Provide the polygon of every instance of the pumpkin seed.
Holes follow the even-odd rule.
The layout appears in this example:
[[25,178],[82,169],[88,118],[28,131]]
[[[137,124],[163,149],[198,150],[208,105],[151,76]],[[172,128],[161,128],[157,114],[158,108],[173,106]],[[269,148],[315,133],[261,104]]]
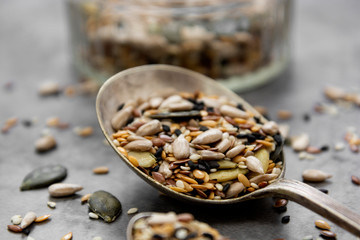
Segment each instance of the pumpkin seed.
[[235,169],[224,170],[220,170],[216,172],[208,174],[211,180],[216,180],[219,182],[224,182],[232,180],[237,179],[239,173],[245,174],[249,171],[246,169],[235,168]]
[[129,157],[130,156],[135,157],[141,167],[149,168],[150,167],[156,163],[156,159],[154,155],[152,153],[148,152],[143,152],[132,151],[128,152]]
[[46,187],[54,183],[56,183],[62,181],[67,175],[67,169],[64,167],[60,165],[47,165],[49,166],[44,166],[36,169],[29,173],[24,179],[20,187],[20,190],[28,190]]
[[90,210],[97,214],[100,217],[106,222],[110,223],[111,222],[115,221],[116,217],[119,216],[122,210],[122,207],[120,202],[116,197],[109,193],[105,191],[100,190],[100,191],[95,192],[90,196],[89,201],[88,200]]
[[267,149],[263,148],[262,148],[257,151],[256,151],[254,156],[261,162],[263,167],[264,173],[266,173],[268,168],[269,162],[269,156],[270,158],[269,151]]
[[236,168],[237,166],[237,164],[231,161],[227,160],[219,160],[221,161],[217,161],[217,162],[219,165],[218,169],[229,169]]

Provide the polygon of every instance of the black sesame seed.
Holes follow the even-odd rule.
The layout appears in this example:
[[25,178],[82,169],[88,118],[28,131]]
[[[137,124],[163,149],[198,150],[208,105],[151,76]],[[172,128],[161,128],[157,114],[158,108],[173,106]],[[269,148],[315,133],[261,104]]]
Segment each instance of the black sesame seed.
[[202,236],[210,240],[213,240],[214,238],[214,236],[212,234],[208,233],[203,233]]
[[241,110],[245,111],[245,110],[242,104],[238,103],[236,107]]
[[204,104],[201,100],[200,102],[196,102],[193,107],[193,110],[199,110],[197,111],[202,110],[204,109]]
[[317,189],[320,191],[326,194],[328,194],[329,191],[326,189]]
[[30,229],[28,228],[26,228],[22,230],[22,233],[26,234],[24,235],[29,235],[30,233]]
[[206,171],[206,167],[202,164],[199,163],[198,165],[198,169],[204,171]]
[[196,164],[193,164],[195,163],[191,160],[190,160],[186,163],[188,163],[188,165],[191,169],[192,170],[196,169]]
[[117,112],[118,111],[122,110],[125,104],[126,103],[124,103],[120,104],[117,108]]
[[158,234],[155,234],[152,236],[152,240],[159,240],[164,239],[164,237]]
[[327,145],[325,145],[321,147],[320,150],[323,151],[328,151],[329,150],[329,146]]
[[208,107],[207,106],[206,111],[209,112],[213,113],[214,112],[214,108],[212,107]]
[[32,125],[32,121],[30,120],[23,120],[22,122],[25,127],[31,127]]
[[159,169],[160,168],[159,165],[156,165],[153,169],[152,171],[157,172]]
[[250,135],[254,136],[256,139],[263,140],[265,139],[265,136],[259,133],[255,132]]
[[208,164],[210,168],[218,168],[220,165],[215,161],[208,161]]
[[227,192],[229,190],[230,186],[230,185],[228,182],[223,188],[223,192]]
[[306,113],[306,114],[303,115],[303,120],[306,122],[310,121],[311,119],[310,115]]
[[196,179],[198,178],[194,179],[199,183],[197,184],[201,184],[204,183],[204,180],[200,179]]
[[[210,171],[210,167],[207,161],[199,160],[199,169],[202,170],[206,171],[208,174]],[[200,165],[203,166],[203,169],[200,169]]]
[[178,129],[175,129],[174,133],[178,136],[179,136],[183,133]]
[[200,126],[199,130],[202,131],[207,131],[209,128],[205,126]]
[[170,132],[171,130],[169,126],[164,124],[162,126],[163,131],[166,132]]
[[254,119],[256,122],[257,123],[261,123],[261,122],[260,118],[259,118],[255,116]]
[[154,153],[155,157],[161,157],[163,149],[163,147],[159,147],[155,153],[155,155]]
[[286,224],[290,222],[290,216],[287,215],[287,216],[282,217],[281,222],[284,224]]

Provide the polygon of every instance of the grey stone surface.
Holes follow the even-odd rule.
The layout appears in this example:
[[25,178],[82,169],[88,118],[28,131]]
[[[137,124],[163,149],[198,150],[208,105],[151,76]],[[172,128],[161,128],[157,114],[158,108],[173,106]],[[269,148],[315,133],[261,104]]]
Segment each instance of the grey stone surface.
[[[30,235],[37,240],[46,239],[57,239],[71,231],[76,239],[90,239],[95,236],[101,236],[105,239],[125,239],[126,226],[130,218],[126,213],[129,208],[136,207],[141,211],[162,211],[191,212],[200,220],[205,221],[233,239],[300,239],[306,235],[319,236],[319,230],[314,227],[314,221],[322,217],[292,202],[288,206],[288,211],[280,215],[271,209],[272,199],[258,200],[231,206],[194,206],[161,196],[158,192],[141,180],[122,163],[109,146],[104,145],[103,136],[97,122],[95,111],[95,97],[76,96],[72,98],[63,96],[42,98],[37,95],[37,86],[47,79],[53,79],[65,86],[75,83],[70,64],[70,56],[64,2],[60,0],[53,1],[37,0],[2,0],[0,6],[0,125],[12,116],[18,117],[20,121],[8,134],[0,134],[0,230],[0,239],[25,239],[25,235],[12,233],[5,230],[13,215],[34,211],[40,215],[53,214],[50,221],[32,226]],[[274,120],[278,109],[289,109],[295,114],[289,122],[292,134],[306,132],[311,135],[311,143],[316,146],[332,145],[336,142],[341,142],[348,126],[355,126],[359,134],[360,109],[339,109],[340,114],[334,117],[314,113],[313,107],[316,102],[324,102],[323,87],[327,85],[341,86],[350,91],[360,91],[360,44],[359,17],[360,1],[311,1],[296,1],[294,12],[292,64],[289,70],[275,81],[260,88],[241,95],[252,104],[266,106]],[[351,183],[350,178],[352,174],[360,175],[360,155],[350,152],[348,148],[341,152],[329,151],[316,156],[316,160],[299,160],[296,153],[287,148],[285,152],[288,163],[287,178],[301,180],[301,172],[308,168],[318,168],[333,174],[333,178],[324,183],[313,186],[328,189],[330,196],[359,213],[360,188]],[[57,202],[57,209],[49,209],[46,204],[50,197],[45,189],[20,192],[19,187],[24,176],[36,167],[51,163],[60,163],[68,167],[68,176],[64,182],[82,184],[85,188],[79,194],[69,198],[51,199]],[[80,205],[80,196],[101,189],[108,191],[120,199],[124,211],[114,223],[108,224],[101,221],[89,219],[87,205]],[[58,141],[58,148],[49,153],[40,155],[34,152],[34,143],[45,127],[45,120],[51,116],[58,116],[72,126],[67,130],[50,129]],[[94,126],[95,134],[85,140],[74,134],[71,129],[77,126]],[[338,239],[356,239],[351,235],[331,222],[332,230],[338,234]],[[92,168],[103,164],[111,169],[108,175],[92,175]],[[39,119],[36,124],[28,128],[21,124],[21,120],[33,118]],[[291,221],[287,224],[280,224],[283,215],[291,215]],[[14,84],[12,90],[7,90],[3,87],[10,81]],[[302,117],[307,112],[311,117],[310,122],[304,122]]]

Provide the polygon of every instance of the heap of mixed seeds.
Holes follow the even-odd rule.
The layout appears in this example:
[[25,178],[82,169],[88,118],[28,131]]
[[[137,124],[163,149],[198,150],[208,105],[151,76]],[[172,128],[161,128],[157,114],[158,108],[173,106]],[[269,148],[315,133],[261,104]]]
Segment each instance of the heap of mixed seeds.
[[190,93],[181,92],[165,97],[152,97],[144,101],[129,101],[121,105],[111,121],[112,126],[116,132],[112,136],[114,145],[133,165],[160,183],[175,191],[199,198],[216,200],[235,197],[265,187],[277,178],[281,172],[282,162],[278,158],[283,143],[276,122],[263,120],[242,105],[229,100],[225,97],[213,96],[207,96],[200,92]]
[[168,213],[152,213],[149,217],[145,218],[141,218],[137,220],[134,224],[132,234],[134,240],[160,239],[167,240],[179,240],[183,239],[206,240],[224,240],[229,239],[220,235],[218,231],[207,224],[199,221],[195,220],[192,214],[186,213],[176,215],[173,211]]

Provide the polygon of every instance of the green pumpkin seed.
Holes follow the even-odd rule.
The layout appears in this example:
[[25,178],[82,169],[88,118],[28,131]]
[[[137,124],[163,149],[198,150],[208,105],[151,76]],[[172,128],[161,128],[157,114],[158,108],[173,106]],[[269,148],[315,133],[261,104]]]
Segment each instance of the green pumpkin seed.
[[130,156],[135,157],[138,161],[138,162],[141,167],[148,168],[152,166],[156,163],[156,159],[152,153],[148,152],[143,152],[131,151],[127,154]]
[[216,172],[209,174],[210,179],[212,180],[216,180],[219,182],[224,182],[232,180],[237,179],[239,173],[241,173],[245,175],[248,171],[248,169],[244,169],[236,168],[237,169],[220,170]]
[[91,211],[95,213],[104,220],[104,221],[109,223],[115,221],[116,217],[119,216],[122,211],[122,207],[120,202],[116,197],[109,193],[105,191],[99,190],[101,191],[94,192],[90,197],[88,201],[89,207]]
[[264,173],[266,173],[268,168],[269,162],[269,156],[270,158],[269,151],[267,149],[263,148],[259,149],[259,150],[255,152],[255,157],[260,160],[260,163],[261,161],[263,167]]
[[228,169],[237,168],[237,164],[231,161],[225,160],[219,160],[221,161],[217,161],[217,162],[219,165],[218,169]]
[[20,190],[28,190],[46,187],[54,183],[56,183],[62,181],[67,175],[67,169],[64,167],[60,165],[47,165],[49,166],[45,166],[38,168],[27,174],[22,183],[20,187]]

